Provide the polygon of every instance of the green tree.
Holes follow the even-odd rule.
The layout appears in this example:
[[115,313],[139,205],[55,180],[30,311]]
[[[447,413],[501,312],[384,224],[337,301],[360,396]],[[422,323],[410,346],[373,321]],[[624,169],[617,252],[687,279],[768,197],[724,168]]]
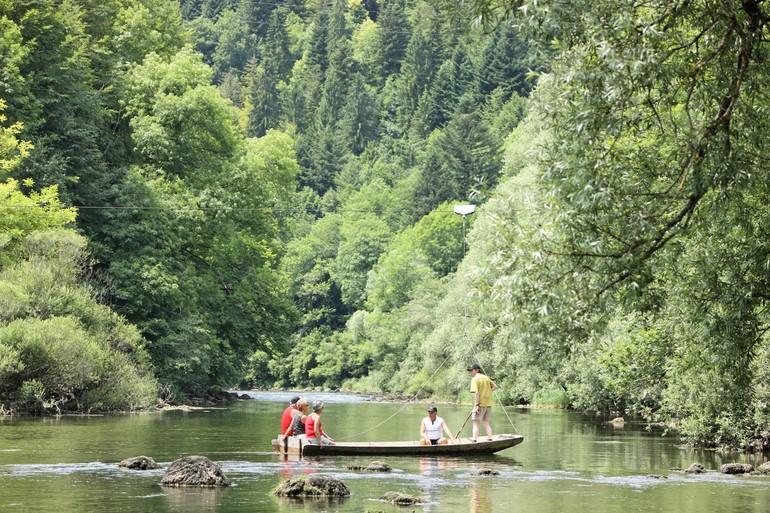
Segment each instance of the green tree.
[[345,221],[340,229],[341,238],[337,256],[330,270],[331,279],[339,286],[343,303],[352,309],[360,309],[363,305],[366,298],[366,285],[368,273],[376,263],[392,233],[388,226],[374,214],[366,213],[359,213]]
[[216,72],[215,76],[220,80],[228,71],[235,70],[240,73],[245,69],[248,62],[254,57],[253,53],[256,41],[251,32],[251,28],[246,20],[238,12],[231,10],[226,10],[213,25],[213,34],[216,39],[216,44],[211,56],[213,65]]
[[501,88],[507,97],[514,93],[522,96],[528,96],[533,82],[527,78],[533,66],[532,54],[529,50],[526,41],[516,29],[509,23],[503,23],[499,29],[493,32],[483,52],[479,68],[479,77],[482,93],[489,94],[497,88]]
[[116,304],[141,329],[150,342],[149,349],[163,382],[185,393],[202,394],[210,385],[232,385],[241,378],[247,357],[256,351],[281,352],[294,317],[277,270],[280,224],[266,210],[281,202],[294,187],[296,164],[291,157],[291,144],[269,135],[264,143],[245,143],[236,128],[237,113],[209,82],[212,71],[202,63],[201,56],[187,48],[168,60],[152,54],[126,76],[125,95],[135,149],[136,164],[124,170],[119,184],[114,187],[112,201],[119,206],[141,206],[111,212],[100,236],[102,253],[114,282]]
[[277,127],[281,110],[278,88],[277,76],[274,69],[270,69],[265,66],[270,64],[266,63],[257,67],[250,73],[249,98],[251,107],[248,113],[247,131],[250,136],[257,137],[264,136],[269,129]]
[[339,126],[343,141],[347,141],[347,146],[354,155],[360,155],[365,149],[369,143],[374,143],[379,137],[379,110],[377,106],[377,96],[367,85],[364,78],[361,74],[357,74],[353,77],[348,100],[342,108]]
[[406,12],[405,2],[401,0],[386,0],[383,4],[378,14],[377,21],[379,28],[378,33],[380,40],[380,57],[384,78],[398,73],[408,45],[411,29]]

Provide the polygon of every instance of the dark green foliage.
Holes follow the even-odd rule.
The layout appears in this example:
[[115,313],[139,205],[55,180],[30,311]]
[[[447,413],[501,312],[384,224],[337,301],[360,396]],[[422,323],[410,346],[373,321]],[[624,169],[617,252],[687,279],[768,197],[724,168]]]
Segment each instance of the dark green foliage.
[[253,70],[250,77],[249,97],[251,106],[248,116],[247,133],[253,137],[263,137],[269,129],[277,127],[281,110],[278,89],[276,70],[267,68],[262,64]]
[[411,30],[405,10],[405,0],[384,0],[378,15],[378,23],[380,27],[380,56],[383,73],[387,76],[398,73],[408,45]]
[[349,101],[343,106],[339,123],[340,132],[343,140],[354,155],[360,155],[366,148],[368,144],[377,142],[379,134],[379,111],[376,96],[367,85],[362,75],[356,74],[353,79],[350,89]]
[[498,88],[505,92],[506,97],[514,93],[526,97],[535,83],[527,78],[528,74],[535,66],[525,38],[509,23],[504,23],[499,29],[494,31],[484,50],[479,68],[479,78],[482,92],[487,95]]

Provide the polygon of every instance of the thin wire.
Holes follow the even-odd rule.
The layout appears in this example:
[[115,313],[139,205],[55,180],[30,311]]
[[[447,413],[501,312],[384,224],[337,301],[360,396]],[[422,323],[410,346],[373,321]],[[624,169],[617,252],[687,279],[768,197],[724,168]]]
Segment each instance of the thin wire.
[[444,365],[451,356],[451,352],[423,384],[417,392],[408,400],[393,414],[378,424],[368,429],[341,440],[351,440],[360,437],[360,436],[380,427],[394,418],[412,402],[413,402],[420,393],[436,374]]
[[435,210],[413,209],[385,209],[381,208],[363,209],[341,209],[328,211],[309,208],[305,209],[290,208],[242,207],[184,207],[162,206],[98,206],[76,205],[71,206],[61,205],[6,205],[0,204],[0,210],[23,210],[28,209],[65,210],[69,209],[88,210],[124,210],[147,211],[169,211],[184,212],[209,211],[256,212],[282,214],[295,214],[304,213],[324,215],[330,214],[363,213],[373,213],[377,214],[388,213],[420,213],[424,214],[437,213],[452,213],[452,210],[439,209]]

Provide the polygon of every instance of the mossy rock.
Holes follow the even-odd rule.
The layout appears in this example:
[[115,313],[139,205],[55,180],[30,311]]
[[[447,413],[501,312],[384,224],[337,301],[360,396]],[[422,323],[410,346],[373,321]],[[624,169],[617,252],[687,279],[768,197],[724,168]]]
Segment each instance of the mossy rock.
[[274,493],[279,496],[292,497],[346,497],[350,495],[350,491],[346,485],[339,479],[321,475],[315,475],[308,478],[289,479],[283,482]]
[[178,487],[182,486],[199,487],[223,487],[230,486],[231,482],[225,475],[218,464],[215,463],[203,456],[187,456],[174,461],[169,467],[160,484],[163,486],[173,486]]
[[483,468],[474,472],[474,475],[485,476],[496,476],[500,475],[499,471],[493,469],[487,468]]
[[723,464],[720,468],[720,472],[724,474],[745,474],[750,473],[755,471],[754,466],[750,464],[733,463],[731,464]]
[[120,467],[136,470],[149,470],[162,468],[160,466],[153,458],[145,456],[136,456],[138,457],[133,457],[122,460],[118,465]]
[[686,473],[695,474],[699,474],[705,472],[705,468],[702,464],[698,463],[692,463],[685,471]]
[[421,498],[398,492],[387,492],[379,499],[396,505],[406,506],[419,504],[421,502]]

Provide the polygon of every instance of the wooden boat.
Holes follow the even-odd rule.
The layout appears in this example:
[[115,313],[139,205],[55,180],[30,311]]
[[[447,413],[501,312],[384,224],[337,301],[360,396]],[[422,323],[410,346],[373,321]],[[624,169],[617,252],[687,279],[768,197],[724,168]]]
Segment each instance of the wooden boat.
[[451,443],[444,445],[421,445],[416,441],[358,442],[339,442],[333,445],[326,445],[322,448],[316,445],[309,444],[304,437],[287,437],[282,440],[276,439],[272,441],[274,450],[282,455],[305,456],[335,456],[339,455],[350,456],[369,455],[392,456],[424,456],[447,455],[458,456],[467,455],[490,454],[512,447],[521,443],[525,437],[521,435],[502,434],[494,435],[490,441],[485,436],[474,442],[469,438],[460,438]]

